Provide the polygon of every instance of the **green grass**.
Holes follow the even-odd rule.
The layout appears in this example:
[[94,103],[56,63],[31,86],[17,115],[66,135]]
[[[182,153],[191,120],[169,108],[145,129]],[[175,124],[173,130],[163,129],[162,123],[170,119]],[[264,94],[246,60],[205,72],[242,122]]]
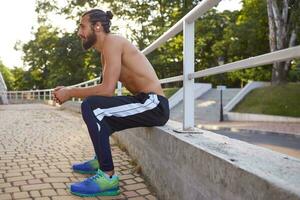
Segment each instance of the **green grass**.
[[274,115],[294,117],[300,117],[300,83],[289,83],[289,84],[277,86],[272,86],[261,88],[256,89],[250,92],[233,110],[234,112],[247,113]]
[[[163,88],[164,93],[167,98],[169,98],[181,88]],[[122,91],[122,95],[131,95],[131,93],[125,88],[123,88]],[[117,90],[114,92],[117,93]]]
[[166,97],[169,98],[179,90],[181,88],[163,88],[163,91]]

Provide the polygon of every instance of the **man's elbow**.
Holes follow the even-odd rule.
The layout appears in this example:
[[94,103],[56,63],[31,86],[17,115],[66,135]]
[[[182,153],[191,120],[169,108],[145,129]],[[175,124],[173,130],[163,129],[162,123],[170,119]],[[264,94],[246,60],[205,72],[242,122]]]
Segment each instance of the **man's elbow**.
[[114,96],[115,92],[115,89],[113,88],[114,89],[108,88],[106,89],[105,90],[101,92],[101,96],[105,96],[110,97]]

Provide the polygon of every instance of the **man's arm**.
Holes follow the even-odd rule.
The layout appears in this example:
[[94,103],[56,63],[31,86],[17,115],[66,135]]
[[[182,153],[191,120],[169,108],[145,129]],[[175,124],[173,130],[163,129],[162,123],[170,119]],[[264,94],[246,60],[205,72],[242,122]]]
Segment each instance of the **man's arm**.
[[103,54],[104,62],[105,66],[103,66],[103,78],[102,83],[97,85],[84,88],[63,88],[55,92],[56,98],[62,103],[66,101],[72,97],[83,98],[94,95],[107,96],[113,96],[117,82],[119,78],[121,70],[121,64],[122,48],[121,44],[117,41],[113,41],[103,49],[102,56]]

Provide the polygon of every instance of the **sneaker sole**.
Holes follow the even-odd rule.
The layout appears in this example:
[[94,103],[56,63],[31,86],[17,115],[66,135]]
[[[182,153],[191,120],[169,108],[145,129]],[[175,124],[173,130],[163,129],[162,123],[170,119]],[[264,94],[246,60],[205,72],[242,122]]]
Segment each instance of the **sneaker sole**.
[[116,190],[114,191],[108,191],[92,194],[85,194],[69,191],[73,194],[77,196],[84,197],[89,197],[104,196],[116,196],[120,195],[120,190]]
[[96,171],[87,171],[75,170],[73,169],[74,172],[82,174],[95,174],[98,172]]

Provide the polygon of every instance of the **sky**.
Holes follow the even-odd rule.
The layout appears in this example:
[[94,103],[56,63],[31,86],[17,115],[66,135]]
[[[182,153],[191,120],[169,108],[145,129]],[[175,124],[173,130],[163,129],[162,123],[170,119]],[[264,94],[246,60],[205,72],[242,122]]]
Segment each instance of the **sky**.
[[[37,16],[35,12],[35,0],[3,0],[0,4],[0,22],[1,26],[0,33],[0,59],[5,66],[12,68],[15,66],[19,67],[23,66],[22,57],[22,51],[16,51],[14,47],[17,41],[21,41],[21,43],[25,43],[33,39],[33,31],[32,27],[37,27]],[[219,11],[228,10],[233,10],[240,9],[242,5],[241,6],[240,0],[222,0],[219,4],[217,8]],[[54,16],[52,22],[56,25],[61,27],[63,25],[66,31],[74,29],[76,25],[74,22],[70,21],[62,23],[63,19],[56,16]],[[66,0],[56,0],[63,4]],[[55,22],[58,23],[60,24],[55,24]]]

